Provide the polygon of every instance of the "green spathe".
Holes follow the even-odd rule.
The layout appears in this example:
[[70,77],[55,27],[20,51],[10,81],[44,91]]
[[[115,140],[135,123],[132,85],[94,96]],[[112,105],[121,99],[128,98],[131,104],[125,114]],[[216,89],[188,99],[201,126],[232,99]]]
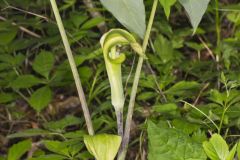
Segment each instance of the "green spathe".
[[125,54],[122,53],[122,54],[117,51],[117,47],[125,45],[130,45],[133,50],[141,56],[145,56],[143,54],[142,47],[138,44],[133,36],[128,32],[124,30],[120,29],[113,29],[111,30],[105,34],[103,36],[100,41],[103,50],[104,58],[109,79],[111,88],[111,95],[112,105],[114,106],[115,110],[122,110],[124,103],[124,95],[122,83],[121,65],[124,61],[126,57],[125,58]]
[[117,153],[121,143],[121,137],[116,135],[104,134],[100,134],[98,135],[90,136],[88,135],[84,136],[84,142],[89,152],[98,160],[114,160],[115,157]]

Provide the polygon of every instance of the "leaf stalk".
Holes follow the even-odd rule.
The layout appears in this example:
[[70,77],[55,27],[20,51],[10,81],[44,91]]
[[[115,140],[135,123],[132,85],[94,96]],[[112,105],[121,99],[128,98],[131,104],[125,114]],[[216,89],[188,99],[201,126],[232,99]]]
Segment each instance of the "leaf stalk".
[[63,24],[58,8],[55,0],[50,0],[51,4],[55,16],[56,22],[57,20],[57,25],[59,29],[62,39],[66,52],[70,65],[73,75],[79,98],[81,103],[82,108],[88,131],[88,132],[90,135],[94,135],[94,130],[92,124],[91,117],[88,108],[84,92],[82,87],[81,82],[79,75],[74,59],[70,46]]
[[[131,128],[132,118],[134,110],[135,101],[137,90],[141,72],[142,67],[144,59],[145,58],[140,56],[138,62],[135,74],[134,80],[130,97],[130,101],[129,103],[127,117],[126,121],[124,134],[121,146],[118,157],[118,160],[123,160],[125,159],[129,141],[130,137],[130,132]],[[143,51],[143,54],[145,54],[147,47],[151,31],[154,20],[155,15],[158,3],[158,0],[154,0],[152,8],[151,13],[148,24],[143,43],[142,47]]]

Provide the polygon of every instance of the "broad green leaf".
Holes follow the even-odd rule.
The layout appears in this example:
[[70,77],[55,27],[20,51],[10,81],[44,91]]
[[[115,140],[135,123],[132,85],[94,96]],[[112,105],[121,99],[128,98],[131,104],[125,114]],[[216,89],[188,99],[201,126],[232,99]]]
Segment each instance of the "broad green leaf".
[[39,112],[46,107],[47,107],[47,105],[51,102],[52,98],[52,92],[50,88],[46,86],[47,87],[43,87],[35,91],[31,96],[29,100],[29,104],[38,112]]
[[33,67],[34,71],[35,71],[46,78],[48,78],[50,72],[53,67],[54,63],[54,58],[53,53],[45,51],[41,51],[40,54],[37,55],[33,63]]
[[194,34],[203,16],[207,9],[208,5],[210,1],[211,0],[179,0],[179,1],[185,9],[187,13],[194,30]]
[[97,160],[114,160],[115,157],[117,153],[121,143],[121,137],[116,135],[102,134],[98,135],[92,136],[85,135],[87,136],[84,136],[84,142],[89,152],[93,155],[94,155]]
[[213,134],[209,141],[206,141],[203,143],[203,147],[206,153],[210,159],[215,160],[226,160],[227,157],[229,153],[229,149],[227,144],[225,140],[219,135],[218,134],[214,134],[214,136]]
[[8,153],[8,158],[6,159],[11,160],[17,160],[21,158],[31,147],[31,141],[29,140],[25,140],[13,145],[9,150]]
[[29,88],[36,85],[40,84],[42,81],[36,77],[32,75],[22,75],[18,77],[15,80],[10,83],[10,87],[18,89],[25,88]]
[[210,143],[206,141],[204,142],[203,143],[203,147],[205,151],[205,152],[210,159],[213,160],[220,160],[215,150],[211,144],[212,143]]
[[128,29],[133,32],[138,34],[141,38],[143,38],[145,33],[146,28],[145,15],[145,7],[143,1],[144,0],[101,0],[101,2],[106,8],[108,10],[115,16],[118,21]]
[[165,14],[167,18],[168,20],[170,15],[171,9],[171,8],[176,2],[176,0],[159,0],[161,5],[163,6]]
[[148,146],[149,147],[148,160],[206,160],[206,156],[202,147],[201,144],[194,141],[186,134],[182,132],[179,130],[172,128],[161,128],[157,126],[153,123],[152,122],[148,122],[148,137],[149,141]]
[[43,142],[45,146],[49,151],[62,155],[66,156],[70,156],[69,153],[68,147],[65,145],[63,145],[63,142],[57,141],[46,140]]

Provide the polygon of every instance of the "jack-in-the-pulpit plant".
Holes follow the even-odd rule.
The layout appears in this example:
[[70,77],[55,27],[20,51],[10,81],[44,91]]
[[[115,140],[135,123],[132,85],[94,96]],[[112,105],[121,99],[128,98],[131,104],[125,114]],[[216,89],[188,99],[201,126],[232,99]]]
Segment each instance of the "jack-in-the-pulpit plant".
[[144,56],[143,51],[141,46],[132,35],[128,32],[124,30],[120,29],[113,29],[108,32],[104,34],[100,41],[103,51],[104,58],[107,72],[111,88],[111,97],[112,105],[114,106],[116,113],[118,124],[118,134],[122,136],[123,132],[122,114],[124,105],[125,98],[124,97],[124,92],[122,82],[121,64],[124,62],[125,58],[126,58],[124,53],[120,53],[119,48],[120,47],[124,45],[130,45],[133,50],[141,56]]

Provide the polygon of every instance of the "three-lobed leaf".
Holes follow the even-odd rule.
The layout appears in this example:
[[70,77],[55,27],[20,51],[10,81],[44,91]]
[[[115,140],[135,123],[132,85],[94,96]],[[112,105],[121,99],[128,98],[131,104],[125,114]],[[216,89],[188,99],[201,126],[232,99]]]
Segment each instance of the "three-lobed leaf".
[[124,26],[131,31],[138,34],[141,38],[143,38],[145,33],[146,28],[145,15],[145,7],[143,1],[144,0],[101,0],[101,2],[107,10],[111,12],[118,21]]
[[207,9],[208,5],[210,1],[211,0],[179,0],[179,1],[185,9],[187,13],[194,30],[194,34],[199,24],[202,19],[203,16]]

